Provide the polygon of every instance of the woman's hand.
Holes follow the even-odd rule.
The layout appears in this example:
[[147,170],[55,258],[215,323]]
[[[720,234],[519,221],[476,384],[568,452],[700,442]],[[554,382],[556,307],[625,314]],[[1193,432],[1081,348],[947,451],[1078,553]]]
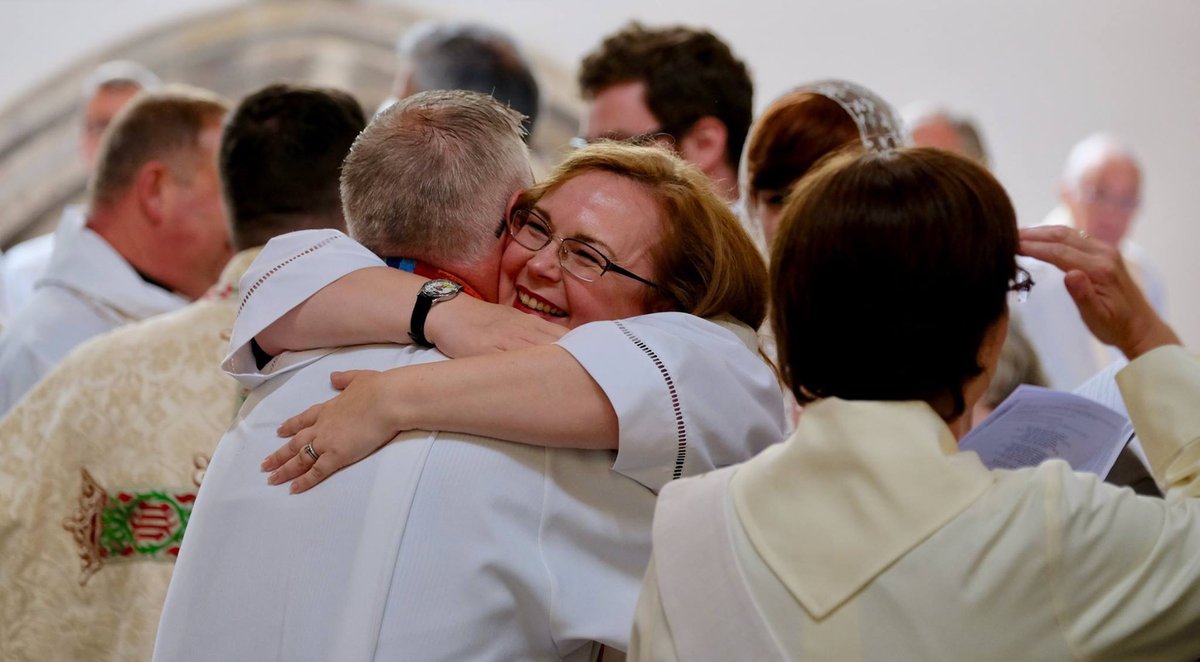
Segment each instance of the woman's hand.
[[564,335],[567,329],[536,316],[519,312],[515,308],[484,302],[461,294],[453,300],[435,305],[430,312],[426,324],[426,336],[445,355],[454,358],[481,355],[553,343]]
[[[277,431],[280,436],[291,436],[290,440],[265,459],[261,470],[274,472],[267,478],[270,485],[293,481],[291,488],[293,494],[306,491],[342,468],[365,458],[395,437],[403,429],[397,412],[402,408],[402,400],[391,396],[389,373],[365,370],[331,373],[331,383],[343,393],[322,404],[317,404],[283,423]],[[309,444],[317,457],[315,461],[306,449]]]
[[1020,230],[1020,253],[1052,264],[1065,271],[1064,284],[1077,305],[1083,320],[1093,334],[1104,343],[1115,345],[1131,360],[1161,345],[1181,343],[1179,338],[1152,308],[1128,271],[1117,250],[1077,230],[1064,226],[1042,226]]

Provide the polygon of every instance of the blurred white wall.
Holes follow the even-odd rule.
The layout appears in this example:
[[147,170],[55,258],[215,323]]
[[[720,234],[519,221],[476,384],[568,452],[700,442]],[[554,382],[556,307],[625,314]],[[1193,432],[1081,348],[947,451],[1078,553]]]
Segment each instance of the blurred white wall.
[[[918,100],[940,101],[974,116],[983,128],[998,176],[1007,185],[1024,225],[1037,222],[1054,204],[1057,178],[1069,146],[1092,130],[1107,129],[1126,139],[1139,153],[1146,171],[1145,202],[1134,237],[1148,249],[1168,280],[1172,320],[1193,349],[1200,349],[1200,301],[1192,292],[1200,280],[1200,262],[1191,254],[1200,247],[1200,187],[1189,180],[1200,172],[1200,86],[1186,68],[1200,61],[1200,1],[1176,0],[1136,3],[1125,0],[973,0],[967,3],[944,0],[805,2],[662,0],[608,0],[604,3],[533,0],[369,0],[420,8],[434,15],[482,18],[514,32],[531,49],[571,66],[603,36],[632,17],[651,23],[678,22],[707,26],[721,34],[750,65],[757,81],[756,108],[796,84],[819,77],[843,77],[865,84],[899,106]],[[0,13],[0,107],[77,58],[131,34],[193,13],[238,4],[239,0],[3,0]]]

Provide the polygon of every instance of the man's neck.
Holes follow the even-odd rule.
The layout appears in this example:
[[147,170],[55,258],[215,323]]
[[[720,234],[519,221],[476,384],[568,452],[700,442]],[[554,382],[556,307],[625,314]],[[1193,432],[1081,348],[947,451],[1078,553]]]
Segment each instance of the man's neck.
[[426,278],[435,279],[442,278],[451,280],[463,286],[463,292],[477,299],[485,299],[473,286],[468,279],[460,276],[454,272],[436,267],[429,263],[412,258],[400,257],[383,257],[385,263],[390,267],[409,272]]
[[154,263],[151,257],[152,253],[146,245],[144,233],[135,231],[137,223],[132,210],[118,206],[99,208],[88,213],[86,227],[98,235],[134,269],[143,280],[170,292],[176,291],[170,284],[164,282],[154,275]]

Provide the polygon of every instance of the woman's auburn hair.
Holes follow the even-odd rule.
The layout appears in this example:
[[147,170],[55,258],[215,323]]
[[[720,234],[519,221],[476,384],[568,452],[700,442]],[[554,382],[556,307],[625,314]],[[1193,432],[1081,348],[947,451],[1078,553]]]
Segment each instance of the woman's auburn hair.
[[965,411],[963,391],[967,382],[984,371],[978,357],[988,329],[1005,313],[1007,289],[1016,272],[1017,228],[1015,212],[1004,189],[988,171],[969,159],[930,148],[906,148],[884,152],[844,152],[831,155],[804,178],[785,206],[771,260],[772,316],[783,379],[801,403],[827,397],[855,400],[924,400],[949,421]]
[[764,190],[784,190],[791,186],[828,154],[853,145],[861,145],[862,138],[857,124],[844,108],[835,101],[822,95],[807,91],[792,91],[776,99],[753,125],[746,149],[747,186],[750,192],[749,201],[753,202],[755,193]]
[[729,316],[757,329],[764,321],[767,304],[767,270],[760,253],[727,203],[714,193],[707,177],[696,168],[664,148],[611,141],[602,141],[573,151],[546,179],[519,195],[516,206],[531,208],[545,195],[577,176],[589,172],[609,172],[641,184],[657,201],[662,220],[662,235],[650,252],[657,288],[647,288],[646,312],[679,311],[706,318]]

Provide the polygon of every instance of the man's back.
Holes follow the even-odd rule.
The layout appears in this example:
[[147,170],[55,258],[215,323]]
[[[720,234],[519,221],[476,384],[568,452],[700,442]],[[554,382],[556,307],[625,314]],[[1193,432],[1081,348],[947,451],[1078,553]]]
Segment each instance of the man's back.
[[[209,467],[165,605],[155,657],[166,660],[197,659],[590,659],[595,639],[625,648],[642,570],[648,558],[653,496],[649,490],[609,470],[612,458],[608,452],[556,451],[462,435],[410,432],[360,463],[352,465],[307,494],[291,495],[286,486],[268,486],[258,464],[281,443],[274,430],[285,418],[334,394],[327,377],[332,370],[391,367],[440,359],[435,351],[385,346],[340,350],[286,373],[286,366],[267,366],[277,375],[253,391]],[[281,356],[279,364],[303,362],[317,354]]]

